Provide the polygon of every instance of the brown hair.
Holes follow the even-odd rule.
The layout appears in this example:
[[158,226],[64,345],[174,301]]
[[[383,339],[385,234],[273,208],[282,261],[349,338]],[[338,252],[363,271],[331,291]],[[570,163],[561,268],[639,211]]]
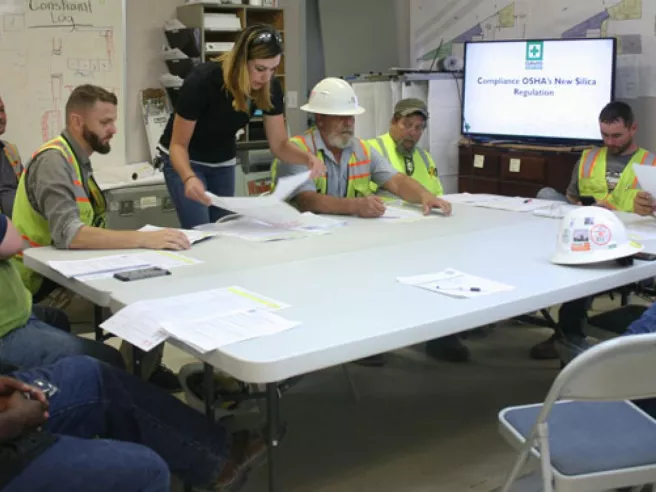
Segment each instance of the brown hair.
[[[251,95],[250,79],[248,74],[247,61],[255,59],[270,59],[282,54],[283,48],[280,38],[280,34],[270,25],[261,24],[247,27],[240,35],[231,51],[223,54],[218,59],[223,65],[223,76],[225,88],[233,97],[233,108],[238,111],[249,112],[248,99]],[[253,99],[258,109],[265,110],[272,109],[270,82],[267,82],[263,87],[253,93]]]
[[71,93],[66,104],[66,119],[68,119],[72,111],[79,110],[86,110],[91,108],[98,102],[103,102],[117,105],[118,101],[116,95],[99,86],[84,84],[76,87]]

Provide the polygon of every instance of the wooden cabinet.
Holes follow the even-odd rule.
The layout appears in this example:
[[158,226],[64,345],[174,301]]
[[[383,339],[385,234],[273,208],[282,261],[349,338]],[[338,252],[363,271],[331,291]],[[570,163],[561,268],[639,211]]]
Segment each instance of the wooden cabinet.
[[564,193],[570,181],[573,170],[580,156],[580,151],[565,150],[531,149],[462,144],[459,148],[459,192],[480,193],[489,193],[513,196],[535,196],[542,187],[551,187],[560,192]]

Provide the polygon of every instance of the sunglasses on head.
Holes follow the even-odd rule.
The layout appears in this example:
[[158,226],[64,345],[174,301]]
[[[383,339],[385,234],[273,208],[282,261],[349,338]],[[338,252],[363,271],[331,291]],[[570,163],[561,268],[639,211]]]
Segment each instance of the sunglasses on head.
[[275,42],[282,50],[283,43],[282,36],[279,31],[273,30],[266,30],[268,31],[263,31],[253,38],[251,42],[252,45],[264,44],[266,43]]

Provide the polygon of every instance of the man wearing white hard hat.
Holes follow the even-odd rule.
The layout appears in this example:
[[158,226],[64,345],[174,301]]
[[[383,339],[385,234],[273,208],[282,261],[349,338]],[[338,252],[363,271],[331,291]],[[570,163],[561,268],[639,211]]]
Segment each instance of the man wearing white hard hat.
[[[382,216],[385,211],[384,201],[372,193],[371,182],[408,202],[421,204],[426,215],[435,207],[448,216],[451,212],[450,204],[429,191],[416,181],[394,169],[389,162],[366,142],[354,136],[355,115],[361,114],[366,110],[358,104],[357,96],[349,83],[339,78],[325,78],[313,88],[308,101],[300,110],[316,114],[316,126],[309,130],[303,135],[290,139],[299,147],[316,155],[325,162],[327,175],[306,182],[296,190],[293,199],[301,210],[327,214],[354,215],[367,218]],[[303,172],[303,168],[297,164],[274,161],[272,168],[273,179]]]

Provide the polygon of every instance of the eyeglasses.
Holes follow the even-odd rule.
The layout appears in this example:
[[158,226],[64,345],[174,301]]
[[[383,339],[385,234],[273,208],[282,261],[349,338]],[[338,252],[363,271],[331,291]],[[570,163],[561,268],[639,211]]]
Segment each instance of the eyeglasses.
[[273,41],[282,49],[283,45],[283,41],[282,36],[279,31],[273,30],[261,31],[256,37],[254,37],[251,42],[251,45],[255,45],[269,43]]

